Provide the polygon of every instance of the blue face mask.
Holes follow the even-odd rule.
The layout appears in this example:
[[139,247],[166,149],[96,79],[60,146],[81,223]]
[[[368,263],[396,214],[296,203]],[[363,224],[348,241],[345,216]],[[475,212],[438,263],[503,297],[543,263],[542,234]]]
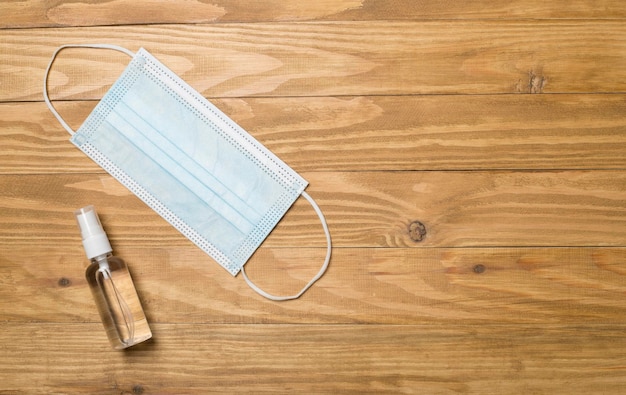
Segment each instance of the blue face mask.
[[[328,228],[320,209],[304,190],[308,183],[303,178],[217,108],[145,50],[141,49],[135,54],[121,47],[95,44],[91,45],[69,45],[58,48],[49,64],[44,82],[44,98],[49,108],[72,137],[70,141],[227,270],[234,276],[241,270],[245,280],[257,293],[274,300],[295,299],[304,293],[325,271],[330,260],[331,244]],[[321,220],[328,243],[326,259],[319,272],[298,294],[290,296],[276,296],[268,294],[252,283],[243,270],[244,265],[300,195],[310,202]],[[79,129],[75,133],[53,107],[47,94],[47,78],[55,58],[60,51],[68,47],[85,47],[114,49],[132,56],[131,62]]]

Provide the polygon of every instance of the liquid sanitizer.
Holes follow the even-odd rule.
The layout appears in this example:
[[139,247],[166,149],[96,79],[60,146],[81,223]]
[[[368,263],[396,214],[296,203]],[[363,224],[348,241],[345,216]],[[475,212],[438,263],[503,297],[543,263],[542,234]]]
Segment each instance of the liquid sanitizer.
[[94,207],[90,205],[75,211],[76,218],[80,229],[86,254],[90,262],[86,270],[86,278],[94,298],[111,345],[116,349],[124,349],[151,338],[152,334],[139,299],[130,274],[124,261],[112,255],[112,249]]

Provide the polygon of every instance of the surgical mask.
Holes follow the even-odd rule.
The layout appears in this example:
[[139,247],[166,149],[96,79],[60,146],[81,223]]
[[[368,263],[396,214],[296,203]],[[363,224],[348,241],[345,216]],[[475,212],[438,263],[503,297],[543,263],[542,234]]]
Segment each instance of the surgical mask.
[[[144,49],[134,53],[122,47],[102,44],[64,45],[55,51],[46,71],[43,89],[44,99],[50,110],[69,133],[71,142],[234,276],[241,272],[249,286],[264,297],[274,300],[298,299],[327,270],[331,253],[331,240],[324,216],[315,202],[304,190],[308,182],[216,107]],[[316,276],[297,294],[288,296],[274,296],[260,289],[246,275],[244,265],[300,195],[310,202],[322,223],[327,242],[326,259]],[[69,47],[105,48],[120,51],[132,57],[130,63],[77,131],[73,131],[51,104],[47,90],[47,79],[54,60],[60,51]]]

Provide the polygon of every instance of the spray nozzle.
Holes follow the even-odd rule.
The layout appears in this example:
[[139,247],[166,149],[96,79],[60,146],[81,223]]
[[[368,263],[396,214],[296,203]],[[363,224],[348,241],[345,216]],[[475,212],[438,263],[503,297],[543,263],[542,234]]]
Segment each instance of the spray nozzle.
[[111,252],[112,250],[111,246],[93,205],[89,205],[75,211],[76,220],[80,229],[84,248],[88,259],[92,259],[98,256]]

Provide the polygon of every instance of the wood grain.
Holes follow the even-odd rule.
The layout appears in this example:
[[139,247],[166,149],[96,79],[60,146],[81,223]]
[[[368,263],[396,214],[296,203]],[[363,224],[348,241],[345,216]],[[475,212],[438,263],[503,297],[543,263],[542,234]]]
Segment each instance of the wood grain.
[[[9,59],[0,70],[3,84],[0,101],[41,100],[43,74],[54,50],[61,44],[103,42],[118,44],[133,50],[143,46],[204,95],[210,97],[457,94],[546,93],[617,93],[626,91],[626,71],[621,67],[626,61],[626,25],[620,21],[587,21],[574,23],[566,21],[513,21],[455,22],[455,30],[450,30],[449,22],[349,22],[285,24],[164,25],[54,29],[3,30],[0,42],[0,56]],[[51,72],[49,84],[53,99],[98,99],[120,73],[128,59],[125,55],[109,51],[84,49],[65,52]]]
[[[569,171],[565,172],[329,172],[303,173],[311,185],[308,190],[326,214],[335,247],[404,247],[569,246],[623,246],[626,235],[626,175],[619,171]],[[42,175],[22,176],[0,176],[0,242],[8,247],[32,244],[53,245],[62,241],[75,240],[77,230],[72,211],[89,203],[97,206],[105,222],[114,224],[109,233],[111,240],[141,242],[144,246],[173,245],[188,245],[189,241],[109,175]],[[301,198],[286,215],[266,242],[271,246],[294,247],[327,246],[319,221],[308,203]],[[414,241],[409,230],[414,220],[426,225],[427,235],[421,242]]]
[[[99,330],[98,324],[26,324],[0,323],[0,334],[3,346],[0,361],[0,377],[6,392],[36,394],[58,393],[101,394],[173,393],[177,394],[262,392],[277,393],[293,393],[294,389],[308,393],[333,393],[338,388],[347,393],[430,393],[437,394],[478,393],[491,395],[529,393],[566,393],[570,394],[619,393],[626,383],[622,373],[626,346],[622,327],[594,325],[585,328],[556,326],[519,326],[425,328],[420,326],[332,325],[306,327],[298,325],[205,325],[157,324],[153,326],[155,339],[127,353],[110,351],[105,338],[91,335]],[[14,342],[18,338],[28,338],[28,343]]]
[[[398,248],[335,248],[332,263],[326,275],[296,303],[277,304],[257,297],[240,276],[234,278],[196,247],[146,247],[115,243],[116,252],[125,258],[133,275],[146,314],[150,323],[225,324],[371,324],[438,326],[463,325],[468,327],[492,325],[576,325],[582,322],[622,325],[626,307],[623,296],[626,291],[626,248],[434,248],[420,249]],[[21,247],[13,249],[14,255],[0,258],[0,310],[5,321],[53,323],[99,323],[100,319],[84,277],[85,258],[79,240],[54,247]],[[246,266],[249,276],[266,290],[278,294],[295,294],[317,271],[326,252],[320,248],[271,248],[263,246]]]
[[[297,171],[351,171],[523,169],[543,170],[566,169],[626,169],[626,120],[623,116],[626,104],[624,95],[578,95],[511,95],[447,96],[401,97],[397,96],[221,99],[213,101],[216,105]],[[100,172],[100,168],[68,142],[69,136],[43,103],[1,103],[0,108],[0,133],[5,149],[5,155],[0,156],[0,173],[9,174]],[[96,102],[55,102],[56,107],[74,129],[79,128]]]
[[[456,2],[396,0],[263,1],[233,0],[0,1],[0,394],[199,394],[214,393],[622,394],[626,384],[624,327],[626,284],[626,94],[626,3],[617,0]],[[54,50],[63,43],[115,43],[133,50],[145,47],[302,175],[327,218],[334,245],[329,271],[299,300],[277,304],[255,294],[241,278],[229,274],[68,142],[68,136],[41,101],[44,71]],[[83,275],[86,260],[72,211],[95,203],[116,253],[128,262],[154,335],[153,340],[121,353],[111,350]],[[325,254],[325,240],[314,210],[301,198],[246,265],[250,277],[270,293],[293,294],[318,271]],[[56,60],[48,83],[55,106],[77,128],[129,62],[127,56],[116,52],[68,49]]]
[[341,0],[318,2],[295,0],[287,2],[277,0],[265,1],[261,4],[250,0],[213,0],[209,3],[198,0],[175,2],[163,0],[139,1],[126,0],[66,2],[58,0],[33,0],[26,2],[3,0],[0,4],[0,15],[6,16],[0,20],[0,28],[21,27],[115,25],[128,24],[165,23],[188,24],[220,22],[308,21],[315,20],[379,20],[382,14],[388,20],[435,19],[536,18],[561,18],[614,19],[626,17],[626,8],[622,1],[614,0],[572,2],[563,0],[547,2],[536,0],[502,2],[491,0],[474,1],[470,5],[463,2],[445,2],[430,0],[417,2],[409,0]]

